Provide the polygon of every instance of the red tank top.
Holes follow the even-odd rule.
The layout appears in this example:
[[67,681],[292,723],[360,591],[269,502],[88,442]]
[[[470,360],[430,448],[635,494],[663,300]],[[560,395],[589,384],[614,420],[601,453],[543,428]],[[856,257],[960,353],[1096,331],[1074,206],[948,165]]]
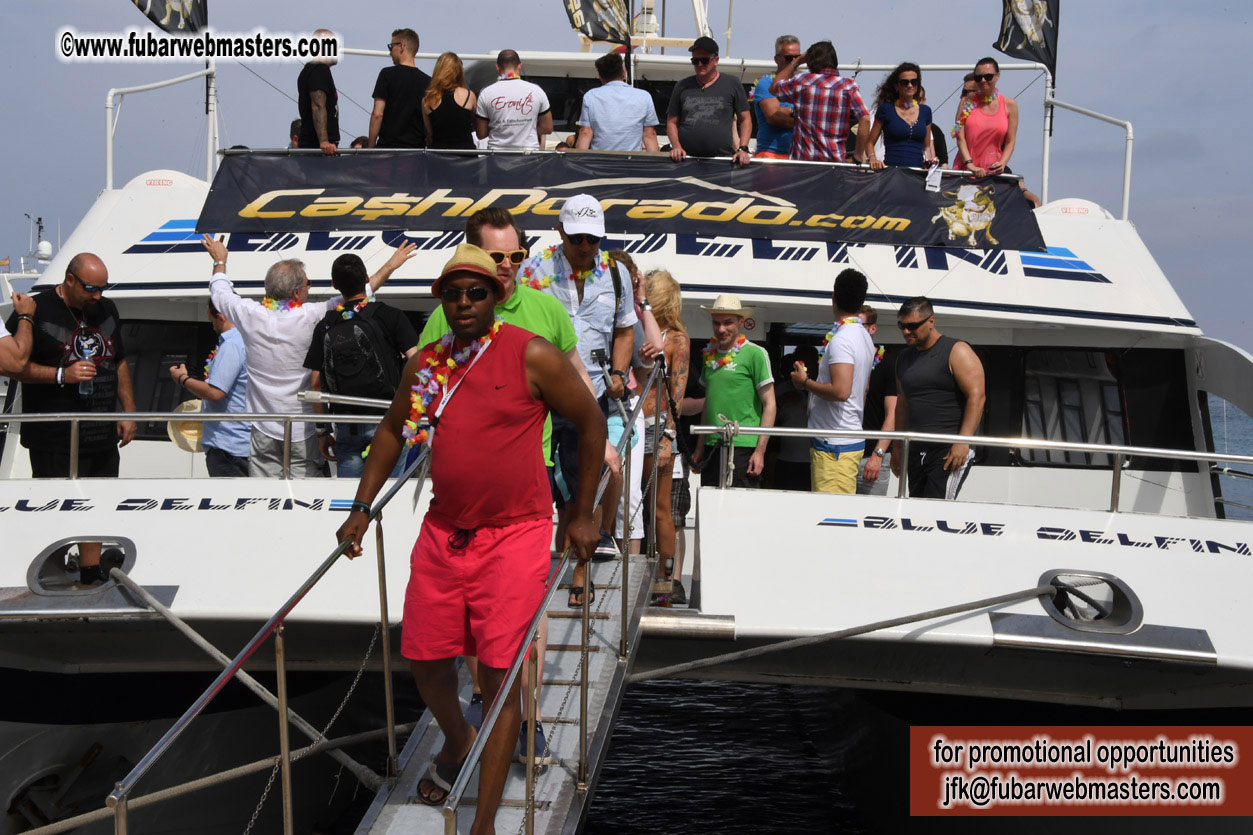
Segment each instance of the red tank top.
[[[448,389],[460,382],[433,431],[431,475],[434,493],[428,513],[458,528],[469,529],[486,526],[501,526],[552,516],[552,499],[542,451],[542,432],[548,409],[545,403],[531,394],[525,367],[525,346],[537,336],[523,329],[504,323],[493,341],[464,372],[451,378]],[[427,411],[434,416],[443,396],[434,398]]]

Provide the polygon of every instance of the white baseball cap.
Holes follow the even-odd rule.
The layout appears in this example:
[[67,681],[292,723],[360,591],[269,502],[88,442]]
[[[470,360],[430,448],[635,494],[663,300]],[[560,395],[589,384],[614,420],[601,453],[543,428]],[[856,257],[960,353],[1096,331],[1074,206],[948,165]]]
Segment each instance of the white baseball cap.
[[601,238],[605,236],[604,216],[600,201],[588,194],[578,194],[567,199],[563,205],[559,215],[559,221],[566,235],[581,234],[589,234]]

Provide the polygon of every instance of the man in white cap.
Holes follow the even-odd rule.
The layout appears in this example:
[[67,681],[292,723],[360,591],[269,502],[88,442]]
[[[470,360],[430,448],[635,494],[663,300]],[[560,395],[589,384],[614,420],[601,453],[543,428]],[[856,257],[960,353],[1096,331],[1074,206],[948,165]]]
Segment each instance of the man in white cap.
[[[575,326],[578,354],[596,389],[595,393],[603,412],[608,416],[615,407],[608,400],[624,398],[626,377],[634,348],[633,327],[637,321],[629,272],[619,267],[600,246],[605,233],[604,216],[600,202],[589,194],[578,194],[567,199],[559,213],[558,230],[562,243],[550,246],[525,262],[518,271],[516,282],[549,294],[561,301]],[[558,544],[564,542],[565,501],[578,492],[577,448],[579,439],[572,424],[562,416],[553,413],[552,451],[558,488],[555,498],[559,507]],[[612,556],[616,551],[612,538],[605,530],[608,520],[603,524],[598,556]],[[612,477],[602,506],[614,506],[613,497],[620,494],[620,474]],[[608,383],[593,355],[602,350],[611,358],[611,377]],[[577,573],[572,584],[571,605],[582,605],[582,573]]]
[[[701,381],[706,390],[703,421],[707,424],[720,424],[723,417],[745,427],[773,427],[776,414],[776,404],[769,356],[763,348],[749,341],[740,332],[743,320],[753,312],[742,306],[738,295],[721,294],[711,306],[701,305],[710,315],[714,335],[702,352]],[[760,487],[768,436],[740,434],[733,441],[733,487]],[[701,485],[715,486],[719,483],[720,467],[715,451],[720,439],[712,435],[693,453],[693,463],[703,463]]]

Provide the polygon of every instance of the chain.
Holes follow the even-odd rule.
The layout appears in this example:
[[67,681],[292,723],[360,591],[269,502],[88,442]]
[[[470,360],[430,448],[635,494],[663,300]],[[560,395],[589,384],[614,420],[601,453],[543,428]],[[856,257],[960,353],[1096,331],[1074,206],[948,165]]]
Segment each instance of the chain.
[[[337,720],[351,698],[361,679],[380,635],[381,625],[376,626],[367,650],[351,684],[336,710],[312,743],[316,744],[325,741],[326,735]],[[272,770],[256,807],[242,835],[248,835],[255,825],[264,806],[281,767],[281,755]],[[293,763],[308,753],[296,754],[290,758]],[[385,671],[385,675],[390,675],[390,671]]]

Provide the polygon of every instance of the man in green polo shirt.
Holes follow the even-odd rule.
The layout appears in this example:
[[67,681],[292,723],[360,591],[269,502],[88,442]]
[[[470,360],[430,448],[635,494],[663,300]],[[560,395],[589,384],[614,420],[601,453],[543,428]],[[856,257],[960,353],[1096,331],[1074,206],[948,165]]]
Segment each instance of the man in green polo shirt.
[[[773,427],[776,413],[773,378],[767,352],[740,334],[742,322],[753,311],[742,306],[737,295],[722,293],[711,306],[701,306],[710,314],[714,336],[702,352],[701,380],[706,389],[703,421],[707,424],[720,424],[722,416],[744,427]],[[768,436],[741,434],[734,438],[732,487],[760,488]],[[718,486],[720,471],[720,457],[716,453],[719,437],[710,435],[694,454],[694,463],[703,461],[701,484],[707,486]]]
[[[577,354],[576,345],[577,338],[571,319],[560,301],[554,297],[513,281],[519,266],[526,258],[525,235],[517,225],[512,213],[500,208],[489,208],[478,211],[466,223],[466,241],[486,250],[496,262],[498,273],[513,290],[496,304],[496,312],[505,322],[527,330],[551,342],[569,357],[595,395],[595,391]],[[442,307],[438,305],[423,327],[418,344],[424,346],[437,340],[450,331]],[[545,421],[542,441],[546,465],[551,468],[551,416]]]

